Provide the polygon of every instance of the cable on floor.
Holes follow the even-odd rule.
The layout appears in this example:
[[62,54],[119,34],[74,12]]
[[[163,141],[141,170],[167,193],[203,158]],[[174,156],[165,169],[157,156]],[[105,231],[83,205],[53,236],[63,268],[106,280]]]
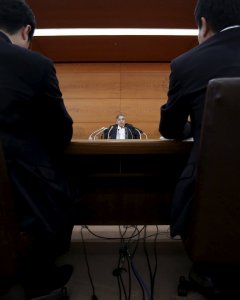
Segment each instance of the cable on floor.
[[81,235],[83,246],[83,248],[84,256],[87,268],[88,275],[91,285],[93,293],[92,294],[92,300],[98,300],[98,299],[95,293],[95,287],[93,283],[92,274],[91,276],[90,268],[88,260],[86,245],[84,239],[83,235],[83,231],[84,227],[81,227]]

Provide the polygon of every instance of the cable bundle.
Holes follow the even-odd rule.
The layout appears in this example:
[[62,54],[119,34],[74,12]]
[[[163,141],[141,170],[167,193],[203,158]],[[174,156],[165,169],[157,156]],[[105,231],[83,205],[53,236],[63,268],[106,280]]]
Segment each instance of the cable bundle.
[[[120,225],[119,230],[120,237],[111,237],[101,236],[96,234],[90,230],[88,226],[85,225],[81,227],[81,235],[83,244],[83,248],[88,274],[92,289],[92,300],[98,300],[96,295],[87,255],[87,251],[86,246],[83,235],[83,229],[87,229],[89,233],[101,239],[110,240],[120,240],[119,256],[117,264],[117,267],[113,269],[112,273],[117,279],[119,294],[119,300],[131,300],[132,288],[132,273],[137,281],[141,289],[142,295],[142,300],[154,300],[154,288],[157,270],[157,251],[156,246],[157,238],[159,234],[158,226],[156,224],[156,233],[152,235],[147,236],[147,226],[142,226],[141,230],[136,226],[124,226],[123,232]],[[146,259],[148,268],[150,280],[149,286],[142,277],[138,270],[134,260],[139,244],[139,240],[143,240],[143,246],[144,252]],[[152,237],[150,236],[155,236],[154,239],[153,251],[154,255],[154,267],[152,268],[149,256],[147,245],[147,238]],[[127,237],[127,234],[130,228],[134,230],[131,235]],[[127,289],[124,279],[127,275]],[[143,232],[143,237],[140,236]]]

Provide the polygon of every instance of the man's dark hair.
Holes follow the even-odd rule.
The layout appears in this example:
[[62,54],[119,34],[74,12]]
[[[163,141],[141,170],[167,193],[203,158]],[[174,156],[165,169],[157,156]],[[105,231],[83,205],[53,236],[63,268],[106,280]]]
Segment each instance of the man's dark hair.
[[227,27],[236,25],[240,25],[240,0],[198,0],[195,10],[195,16],[196,22],[199,28],[202,26],[201,17],[204,17],[207,21],[209,25],[214,32],[219,32],[223,29]]
[[20,29],[24,26],[30,25],[31,26],[31,30],[29,33],[29,40],[31,40],[33,36],[36,25],[35,18],[33,13],[31,9],[26,3],[24,0],[0,0],[0,28],[4,31],[9,34],[14,34]]

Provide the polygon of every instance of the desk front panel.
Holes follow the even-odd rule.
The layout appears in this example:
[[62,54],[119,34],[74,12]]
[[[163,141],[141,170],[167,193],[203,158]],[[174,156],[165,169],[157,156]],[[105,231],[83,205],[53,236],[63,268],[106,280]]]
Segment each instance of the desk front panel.
[[[191,146],[191,144],[171,142],[149,141],[127,142],[123,143],[114,141],[97,142],[85,141],[74,142],[67,150],[66,155],[66,167],[71,181],[73,185],[78,187],[80,194],[79,219],[76,220],[77,224],[99,224],[103,225],[124,224],[169,224],[170,218],[170,209],[174,188],[182,170],[186,163]],[[120,151],[125,154],[119,154]]]

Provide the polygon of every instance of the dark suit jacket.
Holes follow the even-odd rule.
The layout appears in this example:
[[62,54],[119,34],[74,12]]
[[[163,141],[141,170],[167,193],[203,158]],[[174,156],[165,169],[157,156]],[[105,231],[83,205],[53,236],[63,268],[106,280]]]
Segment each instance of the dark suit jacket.
[[[126,139],[140,139],[140,135],[142,132],[140,129],[136,129],[133,125],[125,123],[125,131]],[[116,124],[109,127],[109,128],[104,130],[103,134],[103,138],[106,139],[116,139],[117,133],[117,131],[118,125]]]
[[[172,219],[170,228],[172,236],[179,235],[183,236],[187,233],[189,212],[194,191],[194,185],[195,181],[198,147],[200,137],[201,127],[207,84],[210,79],[224,77],[240,77],[240,28],[234,28],[216,34],[200,45],[172,61],[171,68],[170,82],[167,103],[161,107],[161,119],[159,128],[160,132],[165,138],[182,140],[186,138],[193,137],[195,142],[190,156],[187,165],[182,174],[176,188],[172,206]],[[189,115],[191,122],[188,122]]]
[[61,155],[65,146],[70,142],[72,135],[72,120],[66,110],[58,84],[53,63],[45,57],[39,54],[12,44],[8,37],[0,32],[0,140],[3,145],[9,168],[9,174],[13,188],[20,223],[22,230],[55,233],[62,230],[67,221],[66,217],[69,206],[70,193],[67,182],[60,166]]

